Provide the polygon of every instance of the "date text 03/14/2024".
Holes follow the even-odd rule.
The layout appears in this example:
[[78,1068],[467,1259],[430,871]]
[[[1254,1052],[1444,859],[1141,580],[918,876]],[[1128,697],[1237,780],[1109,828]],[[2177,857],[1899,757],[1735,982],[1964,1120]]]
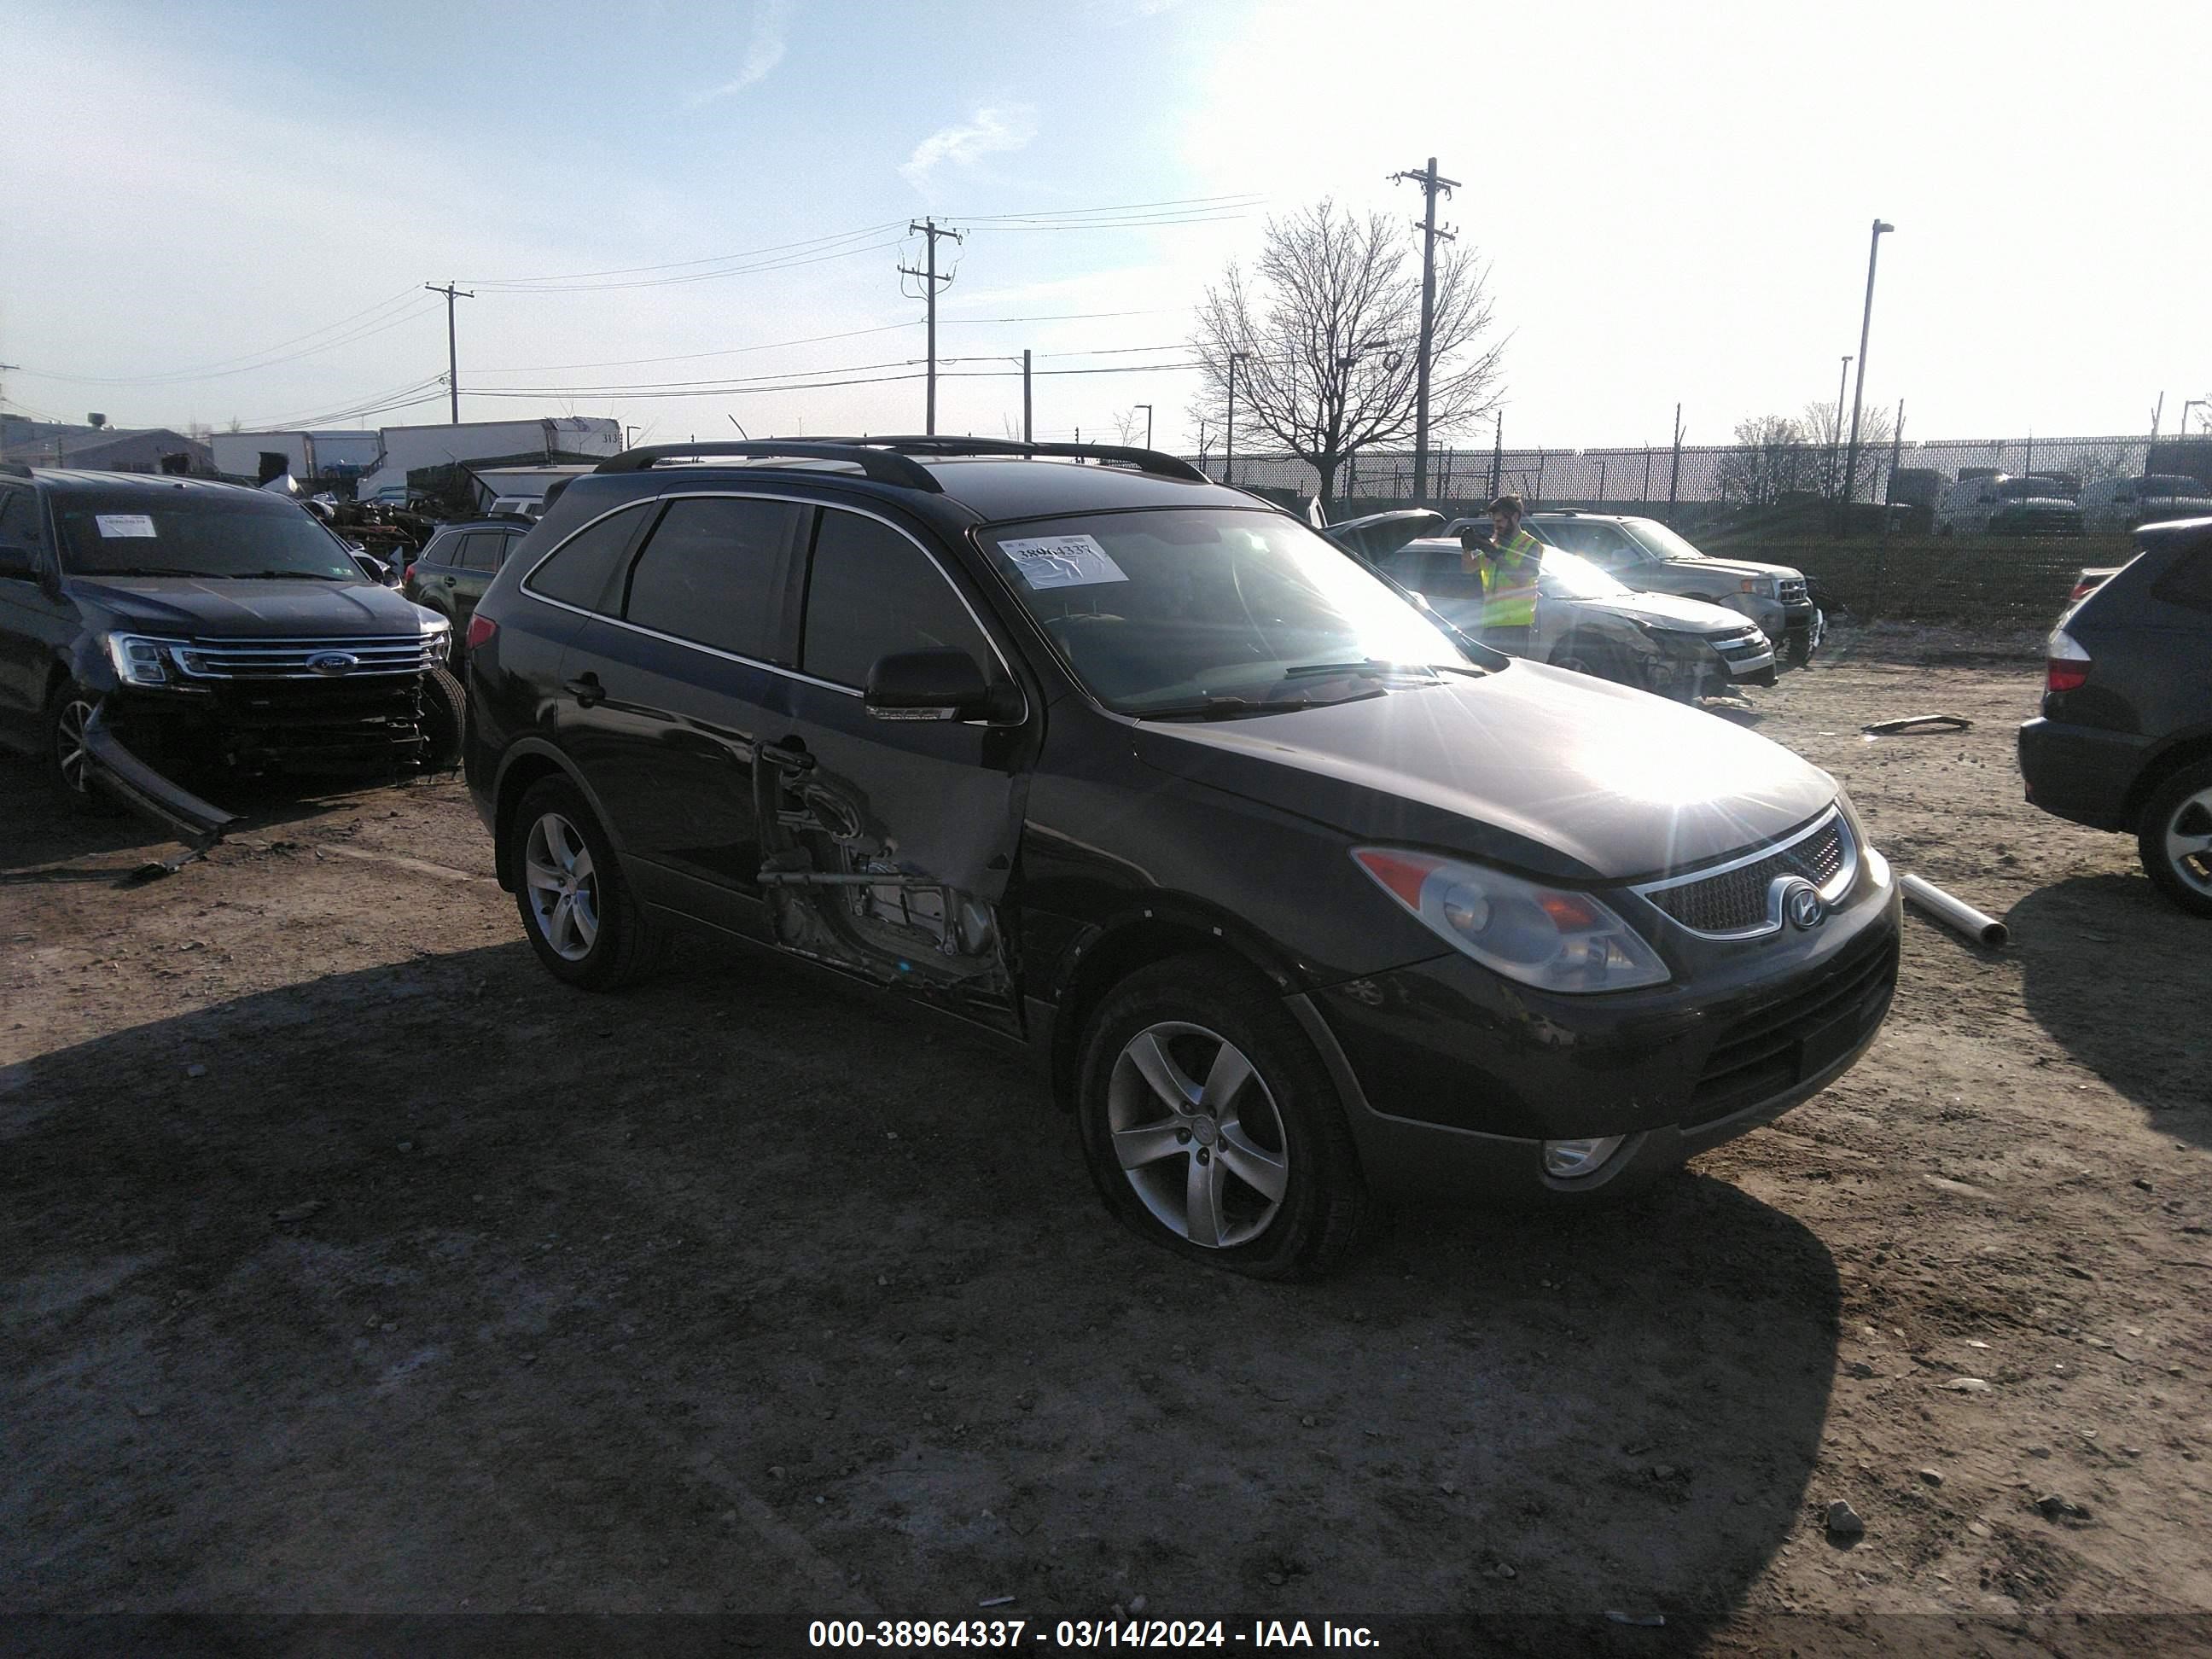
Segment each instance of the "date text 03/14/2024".
[[1261,1650],[1308,1648],[1373,1650],[1379,1646],[1373,1632],[1364,1626],[1318,1621],[1318,1628],[1304,1620],[1259,1620],[1243,1629],[1226,1626],[1223,1620],[1062,1620],[1049,1626],[1024,1620],[813,1620],[808,1626],[809,1646],[817,1649],[1018,1648],[1043,1644],[1055,1650],[1222,1648],[1236,1645]]

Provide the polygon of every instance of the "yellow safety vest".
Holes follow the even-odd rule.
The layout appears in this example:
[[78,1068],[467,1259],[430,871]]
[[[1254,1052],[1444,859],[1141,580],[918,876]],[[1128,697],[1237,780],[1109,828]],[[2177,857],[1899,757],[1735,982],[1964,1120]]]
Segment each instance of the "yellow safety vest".
[[1542,544],[1522,528],[1509,542],[1500,544],[1498,557],[1482,561],[1481,574],[1485,593],[1484,622],[1486,627],[1534,627]]

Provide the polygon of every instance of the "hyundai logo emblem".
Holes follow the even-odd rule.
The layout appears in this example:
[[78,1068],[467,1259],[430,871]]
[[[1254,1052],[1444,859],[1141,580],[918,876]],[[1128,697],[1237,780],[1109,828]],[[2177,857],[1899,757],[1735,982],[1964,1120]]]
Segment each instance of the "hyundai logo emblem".
[[310,672],[325,676],[342,675],[358,666],[360,659],[355,655],[340,652],[323,652],[311,655],[305,665]]
[[1820,924],[1826,916],[1826,905],[1820,894],[1811,884],[1800,879],[1792,882],[1785,888],[1783,896],[1783,910],[1791,925],[1800,931],[1809,931]]

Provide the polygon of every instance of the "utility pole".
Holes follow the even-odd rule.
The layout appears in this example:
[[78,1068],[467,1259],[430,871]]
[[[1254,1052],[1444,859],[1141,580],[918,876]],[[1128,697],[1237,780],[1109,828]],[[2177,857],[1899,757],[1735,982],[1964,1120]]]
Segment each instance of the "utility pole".
[[446,285],[423,284],[427,290],[443,294],[447,297],[448,312],[449,358],[448,380],[452,424],[459,425],[457,350],[455,326],[455,300],[459,297],[475,297],[472,291],[461,291],[450,283]]
[[1141,408],[1146,411],[1146,418],[1145,447],[1149,450],[1152,443],[1152,424],[1153,405],[1148,403],[1133,404],[1132,409]]
[[1234,416],[1237,366],[1239,362],[1249,357],[1252,353],[1232,350],[1229,355],[1226,421],[1223,483],[1233,483],[1234,439]]
[[1846,355],[1841,358],[1842,367],[1839,371],[1838,391],[1832,427],[1830,470],[1832,484],[1840,481],[1838,468],[1842,435],[1842,404],[1851,356]]
[[1425,216],[1419,225],[1424,238],[1422,305],[1417,374],[1416,444],[1414,464],[1414,495],[1416,505],[1425,503],[1435,289],[1435,243],[1440,234],[1451,240],[1453,233],[1438,230],[1435,221],[1437,193],[1449,194],[1461,182],[1439,177],[1436,158],[1430,157],[1425,170],[1390,174],[1390,182],[1417,182],[1425,194]]
[[1025,348],[1023,354],[1023,441],[1025,444],[1033,442],[1032,429],[1032,404],[1031,387],[1032,354],[1030,349]]
[[1880,237],[1896,228],[1877,218],[1873,221],[1857,373],[1850,441],[1842,495],[1842,533],[1849,535],[1849,510],[1854,491],[1865,367]]
[[1673,446],[1673,456],[1667,524],[1673,528],[1678,499],[1680,456],[1682,438],[1681,404],[1678,402],[1675,412]]
[[1872,593],[1869,604],[1869,619],[1877,619],[1892,529],[1894,477],[1900,459],[1905,403],[1900,398],[1894,427],[1888,486],[1885,491],[1881,539],[1877,551]]
[[933,435],[936,433],[937,377],[936,356],[937,294],[952,279],[950,272],[940,277],[937,270],[936,248],[939,238],[950,237],[957,243],[964,240],[964,233],[936,226],[933,217],[927,217],[921,222],[909,222],[909,234],[922,234],[927,239],[926,268],[920,270],[903,266],[897,267],[901,273],[922,279],[927,307],[927,355],[925,433]]

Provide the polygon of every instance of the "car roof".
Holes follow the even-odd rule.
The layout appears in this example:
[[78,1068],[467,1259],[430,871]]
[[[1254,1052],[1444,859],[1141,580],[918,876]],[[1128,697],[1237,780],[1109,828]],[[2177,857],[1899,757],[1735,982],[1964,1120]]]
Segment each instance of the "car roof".
[[138,501],[149,504],[174,498],[182,490],[188,499],[204,500],[215,495],[234,500],[240,505],[264,505],[273,510],[300,507],[299,502],[245,485],[191,477],[60,468],[35,468],[31,471],[32,482],[64,494]]

